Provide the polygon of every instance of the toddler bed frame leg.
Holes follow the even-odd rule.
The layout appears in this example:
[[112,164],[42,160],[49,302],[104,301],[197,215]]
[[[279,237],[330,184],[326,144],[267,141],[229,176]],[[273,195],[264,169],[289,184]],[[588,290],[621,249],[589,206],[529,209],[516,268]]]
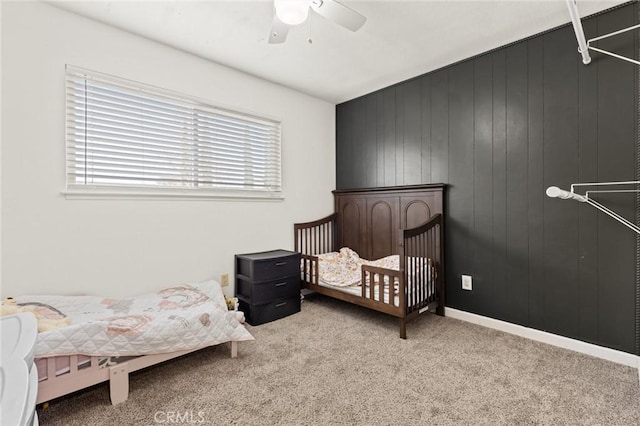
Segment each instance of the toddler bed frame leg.
[[128,367],[126,363],[114,366],[109,368],[110,382],[110,398],[113,405],[126,401],[128,397],[129,387]]
[[[129,387],[129,368],[126,362],[121,364],[116,365],[109,368],[109,377],[110,395],[111,403],[115,405],[125,401],[128,399]],[[231,357],[236,359],[238,352],[238,341],[231,341]]]
[[401,318],[400,321],[400,338],[405,339],[406,339],[406,320],[403,318]]

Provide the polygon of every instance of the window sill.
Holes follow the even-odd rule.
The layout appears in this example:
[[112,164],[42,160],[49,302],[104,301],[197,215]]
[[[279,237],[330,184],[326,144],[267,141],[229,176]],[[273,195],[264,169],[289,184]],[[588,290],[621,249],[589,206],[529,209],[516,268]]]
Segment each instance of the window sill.
[[75,200],[120,200],[124,199],[139,200],[198,200],[203,201],[207,200],[212,201],[250,201],[277,202],[285,200],[281,192],[269,194],[240,192],[239,191],[219,192],[170,191],[135,190],[97,188],[88,188],[86,189],[68,189],[61,192],[66,199]]

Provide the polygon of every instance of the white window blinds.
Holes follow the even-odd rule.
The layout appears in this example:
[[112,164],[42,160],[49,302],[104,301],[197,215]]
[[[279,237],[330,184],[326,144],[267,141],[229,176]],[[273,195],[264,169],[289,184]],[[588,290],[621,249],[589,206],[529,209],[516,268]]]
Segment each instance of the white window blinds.
[[67,190],[128,190],[162,192],[181,194],[188,193],[219,195],[231,194],[252,197],[279,197],[281,190],[281,156],[280,123],[272,120],[234,112],[212,106],[195,99],[121,79],[67,66]]

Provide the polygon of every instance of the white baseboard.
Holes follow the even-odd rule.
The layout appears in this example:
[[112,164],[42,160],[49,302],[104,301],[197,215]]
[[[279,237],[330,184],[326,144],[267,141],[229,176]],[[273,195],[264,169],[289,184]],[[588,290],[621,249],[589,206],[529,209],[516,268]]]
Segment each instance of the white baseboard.
[[536,341],[571,350],[581,353],[639,369],[639,379],[640,377],[640,357],[635,355],[569,338],[538,330],[479,315],[456,309],[445,307],[445,316],[473,323],[530,339]]

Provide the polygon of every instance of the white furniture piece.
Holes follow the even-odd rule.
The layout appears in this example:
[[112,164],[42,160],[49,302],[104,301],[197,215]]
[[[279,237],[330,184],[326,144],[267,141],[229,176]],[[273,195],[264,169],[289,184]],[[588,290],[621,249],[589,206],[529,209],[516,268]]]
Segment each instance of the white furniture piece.
[[24,426],[39,425],[35,409],[38,390],[38,374],[34,362],[34,353],[37,335],[37,321],[33,313],[21,313],[12,315],[0,317],[0,350],[1,354],[0,361],[0,425],[17,425]]

